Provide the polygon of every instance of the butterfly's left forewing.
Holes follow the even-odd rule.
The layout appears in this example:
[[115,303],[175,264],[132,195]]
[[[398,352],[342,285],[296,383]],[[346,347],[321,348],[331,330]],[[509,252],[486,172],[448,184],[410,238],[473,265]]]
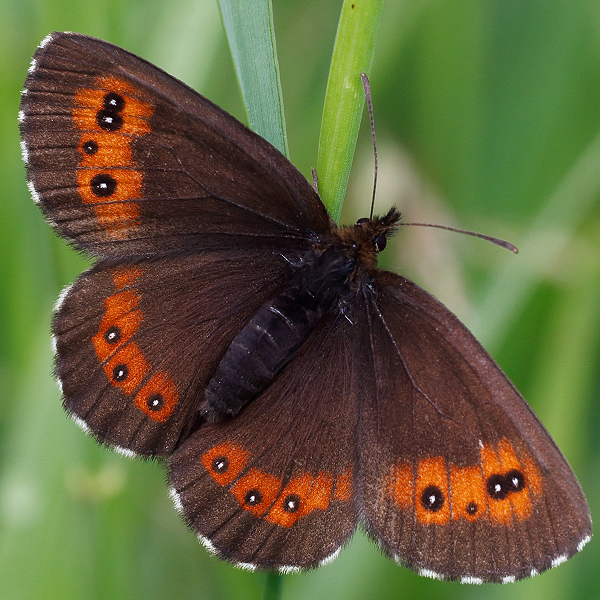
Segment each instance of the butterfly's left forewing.
[[359,473],[366,526],[391,557],[425,575],[471,582],[510,581],[538,573],[569,558],[583,546],[591,534],[589,509],[573,472],[548,433],[508,379],[460,321],[432,297],[410,281],[391,273],[380,272],[374,287],[362,289],[366,299],[365,351],[355,366],[365,374],[361,408]]
[[102,441],[134,453],[167,455],[194,426],[207,382],[230,341],[277,288],[329,224],[327,213],[314,189],[279,151],[211,102],[150,63],[110,43],[74,33],[53,33],[43,41],[33,58],[22,96],[19,118],[30,191],[51,224],[77,248],[104,258],[65,293],[54,322],[57,353],[57,375],[61,382],[68,412]]
[[311,233],[325,231],[329,226],[329,216],[314,189],[289,161],[270,144],[214,104],[152,64],[108,42],[73,33],[53,33],[44,41],[34,56],[21,101],[19,117],[30,190],[49,221],[76,247],[103,256],[125,256],[234,247],[239,249],[270,245],[283,252],[296,250]]

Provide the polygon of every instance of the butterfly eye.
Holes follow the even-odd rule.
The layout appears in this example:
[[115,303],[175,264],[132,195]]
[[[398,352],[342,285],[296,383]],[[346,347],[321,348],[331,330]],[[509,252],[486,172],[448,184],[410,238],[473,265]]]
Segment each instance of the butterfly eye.
[[104,109],[99,111],[96,116],[97,125],[103,129],[103,130],[112,132],[117,131],[123,127],[123,118],[118,114],[109,110]]
[[82,149],[85,154],[92,155],[96,154],[98,151],[98,144],[93,140],[88,140],[82,145]]
[[502,500],[506,498],[511,490],[508,485],[510,485],[505,476],[498,474],[494,474],[488,478],[487,483],[487,487],[488,495],[495,500]]
[[369,222],[369,219],[367,218],[361,218],[357,220],[356,224],[359,225],[363,225]]
[[125,105],[125,100],[121,95],[114,92],[110,92],[105,95],[103,104],[105,110],[115,112],[121,112]]
[[474,502],[470,502],[466,507],[465,511],[466,509],[467,514],[471,515],[475,515],[476,514],[478,510],[478,505]]
[[129,374],[129,370],[126,364],[119,364],[114,367],[113,372],[113,380],[117,382],[121,382],[126,380]]
[[213,459],[211,463],[211,466],[214,472],[219,474],[228,472],[229,466],[229,459],[224,456],[220,456]]
[[101,173],[92,178],[90,182],[90,187],[93,194],[99,197],[107,197],[111,195],[115,192],[117,185],[117,181],[109,175],[104,173]]
[[110,326],[104,334],[104,338],[107,343],[113,345],[119,342],[121,338],[122,334],[121,329],[116,326]]
[[156,412],[161,410],[164,406],[165,402],[164,398],[160,394],[156,393],[147,398],[146,403],[149,409]]
[[387,243],[387,239],[385,235],[383,234],[379,234],[373,238],[373,243],[376,251],[379,252],[385,249]]
[[105,95],[103,105],[103,109],[98,111],[96,116],[97,124],[103,129],[107,131],[117,131],[123,127],[123,117],[119,114],[125,106],[125,101],[122,96],[114,92],[111,92]]

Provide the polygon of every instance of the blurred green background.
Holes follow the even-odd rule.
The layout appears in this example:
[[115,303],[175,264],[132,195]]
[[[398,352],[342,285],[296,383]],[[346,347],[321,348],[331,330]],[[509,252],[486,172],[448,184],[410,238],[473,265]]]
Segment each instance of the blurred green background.
[[[522,250],[517,256],[478,240],[435,230],[403,229],[382,259],[436,295],[472,328],[527,398],[574,467],[594,514],[600,509],[600,69],[600,3],[589,0],[387,0],[371,75],[380,161],[378,199],[379,213],[395,202],[410,221],[434,221],[507,238]],[[255,599],[263,596],[266,575],[241,572],[209,556],[178,518],[167,496],[163,469],[156,463],[129,460],[95,444],[65,417],[52,376],[49,324],[52,306],[61,289],[87,265],[53,235],[29,197],[20,157],[16,116],[21,86],[36,45],[52,30],[72,30],[107,39],[148,59],[182,79],[238,117],[244,114],[215,0],[98,0],[91,2],[60,0],[0,0],[0,555],[0,599]],[[595,539],[573,560],[534,579],[507,586],[471,586],[427,580],[391,563],[359,533],[335,562],[319,571],[283,577],[283,599],[415,599],[424,597],[518,599],[600,598],[600,552]],[[322,105],[341,1],[274,0],[274,16],[292,161],[308,176],[315,163]],[[360,138],[342,222],[367,215],[372,181],[372,150],[367,129]]]

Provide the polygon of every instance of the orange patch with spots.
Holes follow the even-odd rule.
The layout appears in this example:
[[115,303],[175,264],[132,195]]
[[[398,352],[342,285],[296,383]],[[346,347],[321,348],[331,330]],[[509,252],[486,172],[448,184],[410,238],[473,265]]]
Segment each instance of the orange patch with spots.
[[[436,457],[419,461],[417,471],[415,495],[416,497],[416,512],[418,520],[425,524],[444,524],[448,522],[450,514],[448,498],[448,477],[445,460],[441,457]],[[433,488],[438,489],[442,496],[441,506],[433,510],[427,510],[423,503],[423,497],[427,495],[428,490]]]
[[480,448],[480,464],[462,467],[447,463],[442,456],[433,457],[418,461],[416,482],[413,481],[413,469],[409,463],[400,463],[392,466],[388,474],[382,478],[381,488],[400,510],[414,510],[418,520],[423,524],[447,524],[450,518],[455,521],[463,518],[472,522],[482,518],[497,524],[511,525],[515,518],[522,521],[530,517],[533,511],[533,500],[540,497],[542,490],[542,477],[533,460],[527,455],[517,456],[513,445],[504,437],[495,449],[486,444]]
[[[226,485],[234,481],[239,475],[245,466],[251,453],[239,446],[230,442],[226,442],[212,448],[202,455],[201,461],[204,466],[213,479],[220,485]],[[221,463],[226,466],[220,467]]]
[[271,509],[266,518],[268,521],[287,528],[291,526],[306,513],[304,505],[312,483],[313,477],[309,474],[305,474],[298,477],[291,479],[281,492],[275,504]]
[[170,378],[163,372],[157,372],[152,375],[148,381],[139,391],[136,395],[134,401],[134,405],[144,412],[156,422],[164,423],[171,415],[178,401],[178,395],[176,386]]
[[118,350],[130,341],[144,319],[142,311],[137,308],[140,297],[135,292],[125,290],[108,297],[104,301],[106,309],[98,331],[92,339],[98,359],[103,363]]
[[105,132],[98,123],[97,113],[104,108],[104,100],[107,94],[112,92],[118,94],[124,98],[125,104],[123,108],[119,113],[123,120],[123,126],[119,129],[119,133],[130,136],[142,136],[151,132],[151,128],[148,122],[153,113],[153,106],[142,98],[142,93],[137,91],[134,87],[125,81],[113,76],[96,78],[95,82],[96,88],[82,88],[75,93],[75,106],[72,112],[74,121],[77,128],[89,136],[90,132]]
[[[134,166],[132,152],[129,139],[125,136],[105,131],[100,130],[92,136],[82,136],[78,146],[78,149],[82,157],[79,164],[79,168],[111,168],[115,165],[122,167],[130,167]],[[92,155],[87,154],[85,150],[85,145],[91,142],[96,143],[98,150]]]
[[280,479],[273,475],[269,474],[257,469],[251,469],[249,473],[239,479],[231,490],[231,492],[237,499],[241,507],[259,517],[263,515],[274,502],[281,488],[282,483]]
[[[132,169],[116,168],[109,169],[94,169],[78,170],[77,175],[78,186],[83,203],[95,205],[97,212],[102,206],[109,217],[109,206],[114,214],[118,211],[123,215],[139,215],[139,207],[135,201],[141,197],[142,185],[142,174],[138,171]],[[110,195],[104,196],[96,195],[93,184],[96,177],[104,175],[110,177],[114,182],[114,190]]]
[[[150,365],[134,342],[131,342],[118,350],[104,366],[105,373],[112,385],[119,388],[127,395],[132,395],[141,385],[145,377],[150,371]],[[126,373],[121,382],[116,378],[118,372]]]
[[75,94],[72,115],[74,126],[81,134],[78,149],[81,157],[77,170],[77,183],[80,196],[85,204],[92,206],[105,233],[113,239],[125,239],[139,226],[140,208],[138,201],[143,197],[143,172],[136,167],[131,146],[132,141],[151,132],[149,121],[154,111],[152,106],[134,86],[114,76],[95,78],[95,87],[78,89]]
[[476,521],[479,517],[487,511],[485,488],[480,466],[476,465],[471,467],[459,468],[452,464],[450,473],[451,507],[452,519],[456,520],[464,518],[472,522]]
[[314,477],[309,474],[304,474],[290,480],[280,494],[277,501],[270,511],[266,518],[270,522],[288,528],[296,522],[317,509],[324,510],[328,508],[330,502],[333,485],[333,475],[327,472],[322,472]]

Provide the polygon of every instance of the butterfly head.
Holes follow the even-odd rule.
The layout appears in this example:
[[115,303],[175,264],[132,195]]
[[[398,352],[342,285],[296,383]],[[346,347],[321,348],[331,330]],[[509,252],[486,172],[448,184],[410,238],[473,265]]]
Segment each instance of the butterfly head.
[[401,215],[393,206],[384,217],[360,218],[355,225],[342,228],[336,232],[339,241],[345,248],[346,252],[353,255],[354,262],[370,272],[377,268],[377,256],[386,246],[388,237],[396,231]]
[[388,236],[392,235],[397,229],[397,224],[401,216],[395,207],[392,207],[384,217],[378,218],[363,218],[359,219],[354,227],[354,231],[360,231],[363,235],[366,234],[367,239],[371,244],[375,253],[382,251],[386,246]]

